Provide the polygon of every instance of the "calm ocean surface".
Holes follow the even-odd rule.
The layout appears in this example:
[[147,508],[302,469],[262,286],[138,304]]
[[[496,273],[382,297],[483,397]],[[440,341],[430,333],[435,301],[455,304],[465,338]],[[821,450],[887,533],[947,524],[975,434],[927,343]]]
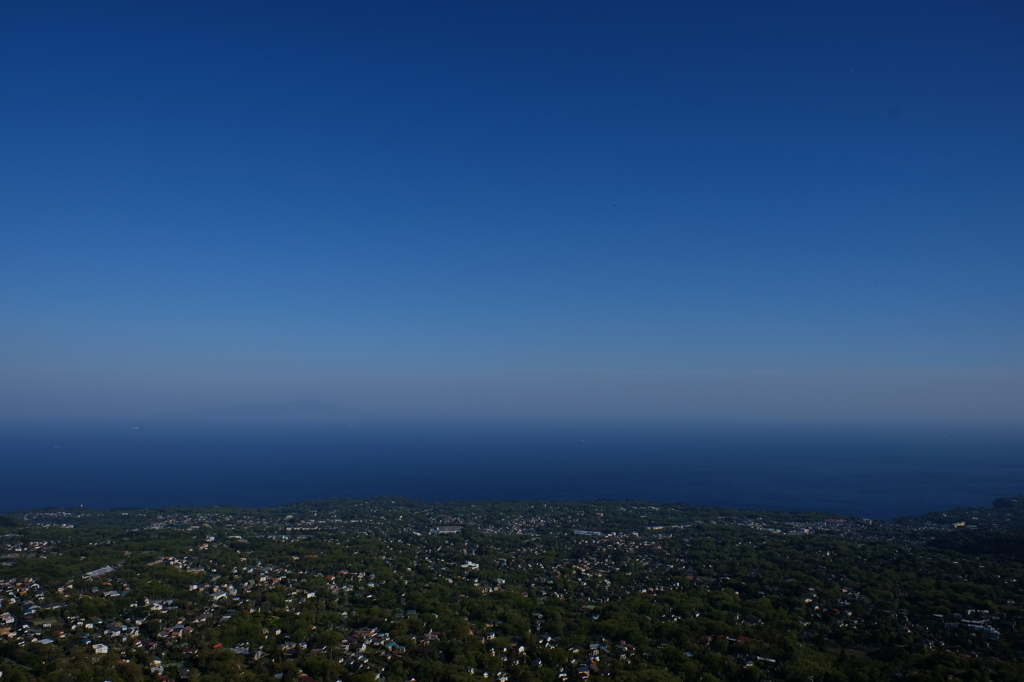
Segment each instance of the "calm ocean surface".
[[994,497],[1024,494],[1024,433],[929,429],[842,430],[720,429],[624,429],[588,427],[449,427],[313,424],[272,425],[161,423],[134,430],[128,424],[79,426],[38,425],[0,428],[0,512],[47,506],[121,507],[224,504],[259,506],[333,497],[401,496],[429,500],[547,499],[553,500],[632,499],[758,509],[827,511],[881,519],[955,507],[989,505]]

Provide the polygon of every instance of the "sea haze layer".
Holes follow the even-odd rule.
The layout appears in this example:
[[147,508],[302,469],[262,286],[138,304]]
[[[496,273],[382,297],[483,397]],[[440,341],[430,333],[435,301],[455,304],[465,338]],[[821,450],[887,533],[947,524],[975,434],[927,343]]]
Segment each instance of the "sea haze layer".
[[214,422],[206,424],[185,421],[140,424],[7,426],[0,431],[1,511],[49,506],[106,508],[220,504],[263,506],[315,498],[400,496],[429,500],[544,499],[557,500],[630,499],[774,510],[818,510],[882,519],[956,507],[988,505],[994,497],[1024,493],[1024,433],[928,429],[623,428],[568,426],[443,426],[349,425],[337,422],[279,423]]

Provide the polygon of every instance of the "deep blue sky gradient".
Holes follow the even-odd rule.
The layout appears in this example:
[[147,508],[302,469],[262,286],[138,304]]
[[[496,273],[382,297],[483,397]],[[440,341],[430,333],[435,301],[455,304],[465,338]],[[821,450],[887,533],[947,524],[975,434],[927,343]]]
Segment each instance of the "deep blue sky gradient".
[[1014,2],[966,3],[257,2],[5,3],[0,14],[0,413],[16,419],[139,415],[228,404],[321,399],[370,419],[476,419],[1024,423],[1024,5]]

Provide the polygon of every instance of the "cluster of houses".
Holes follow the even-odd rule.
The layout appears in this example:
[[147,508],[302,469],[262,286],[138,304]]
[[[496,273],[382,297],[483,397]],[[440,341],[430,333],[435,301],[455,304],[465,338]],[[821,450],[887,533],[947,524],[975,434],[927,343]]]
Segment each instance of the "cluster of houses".
[[[766,538],[825,534],[850,540],[879,531],[879,524],[848,519],[789,521],[732,515],[692,522],[661,523],[654,511],[646,511],[631,529],[587,508],[542,504],[515,509],[499,518],[485,507],[465,506],[458,515],[442,508],[408,508],[383,501],[352,502],[348,514],[321,510],[274,517],[244,510],[188,512],[124,512],[128,530],[190,538],[188,552],[145,558],[147,568],[172,571],[186,578],[187,593],[166,599],[142,595],[135,572],[125,563],[104,564],[53,586],[30,578],[0,579],[0,635],[23,646],[86,647],[96,656],[142,656],[156,677],[193,664],[203,633],[245,613],[266,619],[334,608],[339,639],[328,646],[308,633],[302,636],[267,624],[260,638],[221,645],[249,665],[312,655],[330,657],[349,671],[388,677],[389,666],[415,649],[431,648],[451,633],[445,629],[454,615],[495,666],[469,665],[466,672],[504,682],[523,667],[552,667],[560,679],[588,679],[641,662],[635,642],[598,638],[584,644],[553,631],[547,607],[570,608],[577,617],[597,622],[623,600],[639,594],[654,598],[693,588],[732,599],[735,628],[752,635],[712,634],[690,646],[712,647],[725,638],[727,651],[743,664],[771,671],[776,659],[747,651],[763,622],[746,605],[765,596],[746,575],[732,576],[690,546],[708,535],[702,525],[737,529],[730,542],[752,548]],[[923,620],[901,610],[882,611],[846,576],[832,575],[838,590],[827,591],[817,584],[786,584],[804,640],[838,629],[866,633],[881,617],[929,647],[947,647],[950,632],[968,632],[990,641],[1001,637],[1001,615],[980,608]],[[457,606],[467,599],[504,599],[510,594],[534,604],[528,626],[517,630],[491,617],[469,617]],[[9,556],[58,551],[50,540],[34,540],[20,532],[4,538]],[[452,597],[446,617],[419,607],[416,596],[441,583]],[[86,512],[53,517],[39,515],[27,520],[40,526],[74,525],[89,521]],[[652,622],[673,624],[703,617],[697,609],[661,612]],[[85,615],[81,598],[103,601],[116,616]],[[325,570],[320,559],[331,551],[345,549],[345,562]],[[261,597],[272,589],[281,598],[271,606]],[[830,559],[825,548],[811,558],[825,565]],[[384,608],[384,593],[402,601]],[[380,623],[365,624],[371,611]]]

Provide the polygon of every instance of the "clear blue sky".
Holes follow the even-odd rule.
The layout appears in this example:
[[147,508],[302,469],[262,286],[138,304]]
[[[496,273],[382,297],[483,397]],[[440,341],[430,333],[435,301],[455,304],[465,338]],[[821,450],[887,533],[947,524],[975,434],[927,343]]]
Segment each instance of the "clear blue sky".
[[1024,423],[1024,5],[1017,2],[374,2],[9,2],[0,6],[0,410],[10,417],[116,417],[239,403],[326,399],[366,417],[402,419],[847,420]]

